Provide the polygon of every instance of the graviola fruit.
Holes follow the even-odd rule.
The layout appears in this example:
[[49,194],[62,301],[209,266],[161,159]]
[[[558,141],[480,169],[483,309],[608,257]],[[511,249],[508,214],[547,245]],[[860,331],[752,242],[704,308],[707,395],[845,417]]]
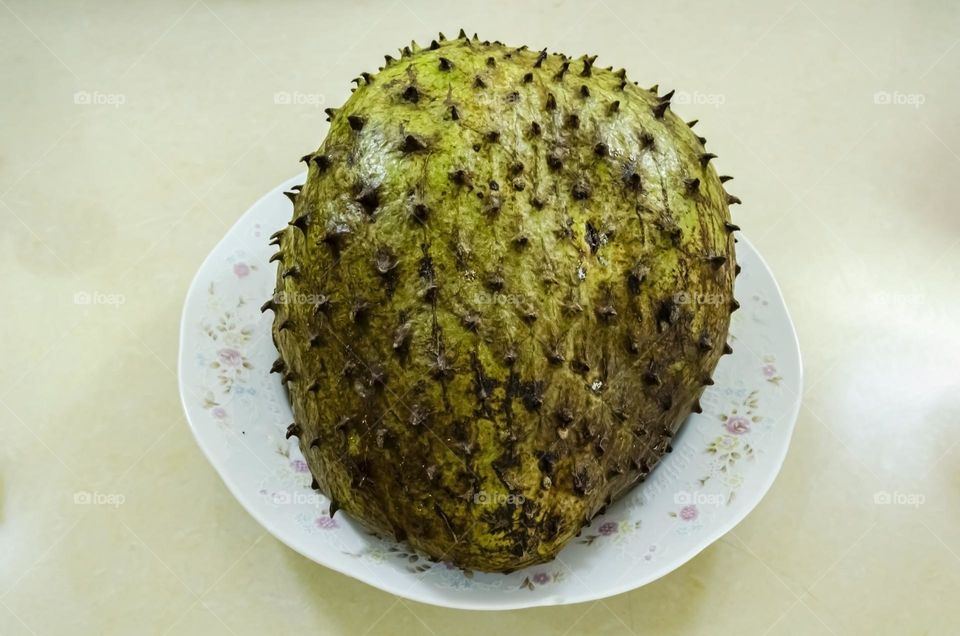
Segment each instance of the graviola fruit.
[[346,105],[330,112],[330,130],[320,149],[302,159],[310,166],[305,184],[289,193],[295,207],[291,225],[276,233],[277,293],[263,308],[274,310],[273,337],[281,355],[274,366],[288,390],[295,420],[287,434],[296,437],[319,489],[332,499],[330,515],[341,509],[374,531],[403,540],[428,555],[472,570],[507,571],[552,559],[600,510],[649,476],[701,394],[726,346],[736,264],[728,204],[739,201],[726,193],[701,139],[670,109],[670,97],[626,81],[625,72],[598,68],[593,57],[572,58],[461,37],[405,48],[376,74],[363,74]]

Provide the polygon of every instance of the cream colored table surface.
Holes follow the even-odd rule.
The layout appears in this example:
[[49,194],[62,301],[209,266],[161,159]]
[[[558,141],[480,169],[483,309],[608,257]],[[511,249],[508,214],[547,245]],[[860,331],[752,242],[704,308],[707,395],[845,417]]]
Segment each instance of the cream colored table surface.
[[[321,634],[406,633],[960,634],[960,214],[957,195],[960,170],[960,7],[954,2],[634,2],[618,1],[466,3],[458,8],[420,1],[226,3],[221,0],[46,2],[0,0],[0,325],[0,634]],[[766,498],[742,524],[681,569],[639,590],[596,603],[504,613],[450,611],[400,600],[303,559],[270,536],[235,502],[196,446],[181,412],[175,374],[180,311],[187,287],[200,262],[232,223],[264,192],[301,169],[296,159],[318,146],[327,128],[321,106],[337,106],[349,95],[349,80],[413,38],[428,42],[438,29],[453,36],[461,25],[483,37],[577,54],[598,53],[602,64],[624,65],[639,83],[678,89],[673,110],[694,119],[743,203],[733,214],[776,272],[799,331],[807,376],[802,411],[784,469]]]

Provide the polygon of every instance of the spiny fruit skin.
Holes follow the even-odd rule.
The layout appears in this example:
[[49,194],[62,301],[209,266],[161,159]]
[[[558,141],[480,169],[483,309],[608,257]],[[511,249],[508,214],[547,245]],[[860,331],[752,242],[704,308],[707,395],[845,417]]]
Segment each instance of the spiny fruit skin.
[[406,49],[375,75],[364,74],[348,103],[332,113],[329,134],[318,151],[305,157],[309,175],[294,199],[294,220],[271,239],[279,245],[276,296],[263,307],[274,311],[273,337],[281,354],[275,367],[287,387],[296,420],[287,435],[296,436],[319,489],[351,516],[440,560],[482,571],[506,571],[550,560],[592,517],[649,475],[692,410],[726,346],[736,264],[727,195],[699,138],[670,109],[669,98],[635,86],[620,72],[595,67],[591,56],[576,59],[462,37]]

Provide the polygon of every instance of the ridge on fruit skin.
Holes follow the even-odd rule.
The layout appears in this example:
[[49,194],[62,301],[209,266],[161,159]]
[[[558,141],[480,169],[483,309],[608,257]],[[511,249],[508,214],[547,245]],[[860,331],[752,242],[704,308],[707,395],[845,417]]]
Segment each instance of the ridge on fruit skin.
[[[286,435],[297,438],[317,488],[331,499],[330,515],[340,509],[378,533],[388,534],[435,558],[469,569],[504,572],[549,560],[596,515],[647,477],[670,448],[670,441],[690,412],[700,412],[699,398],[721,355],[732,351],[727,342],[737,264],[729,206],[741,201],[726,192],[702,137],[672,112],[671,92],[639,88],[620,70],[596,67],[596,56],[571,57],[460,36],[405,47],[375,74],[361,73],[347,103],[327,112],[331,127],[320,149],[301,158],[309,167],[305,184],[284,193],[295,205],[290,224],[269,237],[278,267],[276,295],[261,308],[274,312],[272,335],[280,354],[273,368],[287,388],[295,418]],[[283,303],[288,298],[310,298],[310,303]]]

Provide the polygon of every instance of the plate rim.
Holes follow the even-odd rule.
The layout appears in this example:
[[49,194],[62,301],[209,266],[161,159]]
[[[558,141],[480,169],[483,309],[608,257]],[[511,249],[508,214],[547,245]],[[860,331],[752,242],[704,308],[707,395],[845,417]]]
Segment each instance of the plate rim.
[[779,302],[783,309],[796,358],[797,391],[789,415],[784,421],[789,428],[782,449],[774,458],[776,468],[765,475],[748,500],[749,505],[703,535],[702,545],[677,556],[662,567],[637,578],[624,578],[613,586],[594,590],[584,584],[588,591],[584,596],[569,601],[557,593],[515,601],[506,596],[496,605],[471,602],[472,595],[454,596],[431,589],[432,595],[427,599],[412,593],[423,585],[423,579],[414,577],[413,585],[398,585],[384,582],[376,577],[371,569],[353,571],[308,553],[308,549],[295,539],[287,536],[264,515],[246,501],[246,495],[227,478],[227,471],[214,456],[213,449],[208,446],[191,416],[186,397],[190,390],[185,385],[184,373],[185,345],[188,311],[199,287],[201,275],[236,228],[263,203],[307,176],[305,171],[287,179],[261,196],[244,211],[208,252],[195,272],[186,292],[180,318],[177,356],[177,381],[181,404],[187,424],[196,443],[227,489],[244,510],[278,541],[310,561],[388,593],[412,601],[453,609],[481,611],[503,611],[591,602],[618,595],[640,588],[681,568],[740,524],[762,501],[780,474],[792,440],[803,399],[803,369],[802,354],[796,329],[778,281],[766,260],[742,231],[738,233],[738,241],[748,246],[768,274]]

